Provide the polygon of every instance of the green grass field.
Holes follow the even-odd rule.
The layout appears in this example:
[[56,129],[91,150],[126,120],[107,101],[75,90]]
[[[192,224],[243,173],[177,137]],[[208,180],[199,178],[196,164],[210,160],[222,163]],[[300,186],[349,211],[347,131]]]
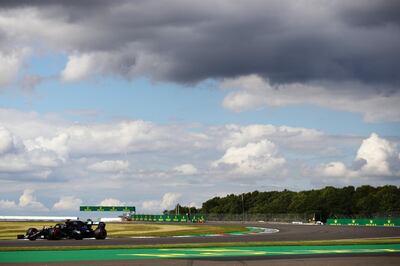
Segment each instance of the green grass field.
[[[119,237],[146,236],[171,236],[182,235],[205,234],[230,233],[231,232],[244,232],[249,230],[247,228],[240,226],[211,226],[207,225],[185,224],[148,224],[126,223],[107,223],[106,228],[109,236],[114,238]],[[40,229],[44,226],[54,226],[56,222],[0,222],[0,239],[16,239],[17,234],[24,234],[28,228],[33,227]]]

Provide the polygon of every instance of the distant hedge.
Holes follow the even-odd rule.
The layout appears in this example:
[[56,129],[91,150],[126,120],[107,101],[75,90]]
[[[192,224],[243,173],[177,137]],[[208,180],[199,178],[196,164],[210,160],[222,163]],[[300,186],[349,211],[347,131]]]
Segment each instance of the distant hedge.
[[[256,191],[237,195],[231,194],[224,197],[215,197],[203,203],[201,209],[190,208],[191,213],[199,212],[202,213],[225,214],[239,214],[243,212],[250,214],[271,213],[317,213],[320,219],[325,220],[329,217],[360,217],[387,216],[392,213],[396,213],[400,214],[400,188],[395,186],[390,185],[375,187],[365,185],[356,188],[352,186],[337,188],[329,186],[322,189],[294,192],[290,190],[262,192]],[[182,213],[189,211],[187,207],[180,207]]]

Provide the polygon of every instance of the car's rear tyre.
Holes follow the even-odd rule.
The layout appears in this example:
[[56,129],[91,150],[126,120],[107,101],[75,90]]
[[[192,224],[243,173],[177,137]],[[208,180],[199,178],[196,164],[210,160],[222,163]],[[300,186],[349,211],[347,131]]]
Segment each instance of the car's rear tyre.
[[99,228],[101,227],[97,228],[94,232],[94,237],[97,239],[105,239],[107,236],[107,231],[103,228]]

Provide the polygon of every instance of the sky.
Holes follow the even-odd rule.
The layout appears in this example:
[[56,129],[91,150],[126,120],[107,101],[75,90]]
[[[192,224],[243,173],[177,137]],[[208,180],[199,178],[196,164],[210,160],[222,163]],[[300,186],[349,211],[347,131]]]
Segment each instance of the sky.
[[79,215],[79,205],[120,205],[135,206],[140,213],[159,213],[178,204],[201,207],[202,202],[213,197],[254,191],[289,190],[297,191],[321,188],[327,186],[400,185],[400,18],[400,2],[395,0],[367,1],[324,0],[202,1],[127,1],[123,0],[51,1],[0,0],[0,215]]

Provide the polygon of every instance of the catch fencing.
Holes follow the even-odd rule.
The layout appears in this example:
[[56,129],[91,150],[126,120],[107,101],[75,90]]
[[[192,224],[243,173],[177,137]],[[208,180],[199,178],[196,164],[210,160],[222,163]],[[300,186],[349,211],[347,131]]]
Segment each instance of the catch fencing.
[[301,214],[297,213],[285,213],[271,214],[273,213],[265,214],[252,214],[248,213],[236,214],[216,214],[211,213],[207,214],[207,221],[223,221],[244,222],[242,221],[249,222],[256,222],[260,221],[269,222],[283,222],[290,223],[295,221],[300,222],[310,222],[316,219],[318,220],[318,217],[315,217],[314,214],[302,213]]
[[318,221],[322,221],[329,225],[342,225],[365,226],[400,226],[400,220],[399,216],[395,217],[389,216],[384,217],[360,218],[328,218],[327,220],[323,220],[321,216],[317,213],[278,213],[256,214],[245,213],[239,214],[221,214],[210,213],[206,214],[186,214],[182,215],[174,214],[152,215],[146,214],[134,214],[130,216],[132,221],[159,222],[175,222],[184,223],[188,222],[199,223],[203,223],[207,221],[214,222],[272,222],[293,223],[297,222],[306,223],[313,223]]

